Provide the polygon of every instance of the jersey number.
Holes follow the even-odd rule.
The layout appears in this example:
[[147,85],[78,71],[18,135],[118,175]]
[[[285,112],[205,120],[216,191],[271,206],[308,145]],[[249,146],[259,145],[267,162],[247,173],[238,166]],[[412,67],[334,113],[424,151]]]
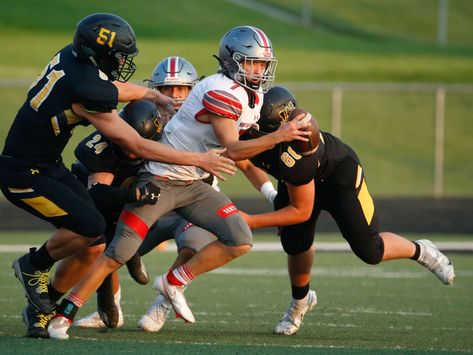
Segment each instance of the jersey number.
[[301,159],[301,155],[297,154],[289,145],[287,151],[282,153],[280,157],[280,158],[285,165],[290,168],[294,166],[297,160]]
[[48,64],[41,73],[36,80],[30,87],[30,89],[36,86],[39,81],[44,77],[49,69],[50,71],[46,77],[48,79],[44,86],[40,89],[38,93],[30,100],[30,106],[36,111],[38,111],[40,106],[49,95],[54,86],[58,80],[62,78],[65,74],[63,70],[52,70],[53,67],[57,65],[60,61],[60,53],[58,53]]
[[95,154],[97,155],[101,154],[104,149],[108,147],[108,143],[106,142],[99,142],[101,139],[102,138],[100,134],[96,134],[88,141],[85,144],[87,147],[93,149]]
[[113,43],[116,35],[116,32],[114,32],[102,27],[100,31],[96,40],[98,44],[104,45],[106,44],[111,48],[113,47]]

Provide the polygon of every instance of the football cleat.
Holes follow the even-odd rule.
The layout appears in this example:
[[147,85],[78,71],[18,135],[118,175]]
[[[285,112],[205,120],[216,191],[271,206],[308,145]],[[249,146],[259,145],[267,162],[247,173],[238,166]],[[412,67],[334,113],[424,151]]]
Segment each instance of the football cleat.
[[140,284],[145,285],[149,283],[149,276],[147,270],[138,253],[135,253],[130,260],[127,261],[126,264],[128,271],[130,275],[136,282]]
[[[106,326],[105,324],[98,311],[97,311],[87,316],[74,322],[73,325],[83,328],[105,328]],[[118,321],[115,327],[121,327],[124,325],[124,321],[122,309],[120,304],[121,296],[121,288],[119,288],[117,292],[113,295],[115,305],[118,310]],[[105,312],[100,312],[101,314]]]
[[48,326],[48,329],[49,337],[53,339],[66,340],[70,337],[67,333],[67,332],[72,322],[68,319],[63,316],[59,315],[55,315],[51,320]]
[[153,288],[169,300],[177,316],[184,319],[187,322],[192,323],[196,322],[194,316],[188,305],[186,300],[184,294],[185,287],[181,286],[177,286],[170,284],[167,280],[167,274],[165,274],[155,278],[155,280],[153,284]]
[[420,246],[420,253],[419,257],[417,261],[437,276],[444,284],[448,285],[452,285],[454,281],[455,277],[454,269],[453,265],[447,257],[429,240],[419,240],[415,242]]
[[23,320],[27,327],[27,331],[26,336],[33,338],[49,338],[47,327],[51,319],[55,313],[47,314],[42,313],[35,308],[31,303],[27,303],[29,304],[24,308],[22,312],[22,316]]
[[31,255],[37,248],[31,248],[30,252],[15,260],[12,264],[12,268],[14,269],[15,275],[23,286],[26,296],[32,305],[42,313],[49,314],[53,312],[54,308],[50,301],[48,290],[49,276],[48,270],[38,270],[30,263]]
[[138,327],[147,332],[158,332],[163,326],[170,312],[172,305],[163,295],[159,295],[138,322]]
[[315,307],[317,303],[316,291],[310,290],[306,297],[300,300],[293,299],[290,304],[286,312],[275,328],[273,333],[280,335],[291,335],[297,332],[301,326],[304,315]]

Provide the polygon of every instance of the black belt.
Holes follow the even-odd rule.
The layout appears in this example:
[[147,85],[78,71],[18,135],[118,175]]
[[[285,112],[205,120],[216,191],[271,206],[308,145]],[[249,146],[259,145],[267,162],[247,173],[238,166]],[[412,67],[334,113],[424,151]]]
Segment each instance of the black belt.
[[0,162],[3,164],[8,165],[13,167],[30,168],[44,169],[52,166],[56,164],[62,164],[62,158],[52,161],[39,162],[31,161],[26,159],[5,155],[0,155]]

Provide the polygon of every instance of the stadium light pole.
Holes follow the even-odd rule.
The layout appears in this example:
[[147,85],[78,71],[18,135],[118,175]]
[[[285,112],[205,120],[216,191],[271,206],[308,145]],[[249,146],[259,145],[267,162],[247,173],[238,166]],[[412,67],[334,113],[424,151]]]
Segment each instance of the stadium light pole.
[[448,0],[439,0],[438,15],[438,30],[437,37],[439,45],[446,46],[448,41]]

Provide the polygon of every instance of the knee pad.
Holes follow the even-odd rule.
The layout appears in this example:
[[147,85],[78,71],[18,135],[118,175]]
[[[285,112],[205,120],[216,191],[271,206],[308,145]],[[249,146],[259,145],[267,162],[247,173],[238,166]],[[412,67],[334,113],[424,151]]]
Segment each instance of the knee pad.
[[384,254],[384,243],[382,239],[379,234],[375,234],[370,240],[367,244],[366,242],[362,245],[351,245],[353,251],[357,256],[359,258],[366,263],[371,265],[375,265],[381,262]]

